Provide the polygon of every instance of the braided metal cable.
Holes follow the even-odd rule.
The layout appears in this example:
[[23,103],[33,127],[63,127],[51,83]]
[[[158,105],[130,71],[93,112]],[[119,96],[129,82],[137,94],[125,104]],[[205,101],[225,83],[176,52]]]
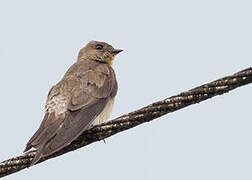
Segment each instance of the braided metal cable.
[[[41,159],[38,163],[40,163],[46,160],[66,153],[77,149],[87,145],[94,142],[102,140],[119,132],[123,131],[141,124],[147,122],[171,112],[178,110],[185,107],[205,100],[215,96],[220,95],[236,88],[247,84],[252,83],[252,67],[244,70],[233,75],[225,77],[201,86],[195,88],[190,90],[168,98],[161,101],[156,102],[138,110],[124,115],[113,120],[96,126],[86,131],[79,137],[68,146],[55,153],[50,156]],[[21,170],[28,167],[32,160],[36,152],[31,150],[30,152],[14,158],[4,161],[0,163],[0,177],[3,177]]]

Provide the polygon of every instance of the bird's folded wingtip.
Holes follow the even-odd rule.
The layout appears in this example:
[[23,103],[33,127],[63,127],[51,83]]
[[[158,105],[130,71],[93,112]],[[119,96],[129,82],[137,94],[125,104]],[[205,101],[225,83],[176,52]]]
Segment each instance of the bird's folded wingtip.
[[31,145],[27,144],[25,150],[23,151],[24,153],[31,149],[32,148]]

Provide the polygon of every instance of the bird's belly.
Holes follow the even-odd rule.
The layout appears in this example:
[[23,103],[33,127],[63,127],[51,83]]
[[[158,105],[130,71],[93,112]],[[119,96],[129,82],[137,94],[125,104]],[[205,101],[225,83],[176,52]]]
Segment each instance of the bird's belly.
[[105,122],[109,119],[113,108],[114,102],[114,98],[110,99],[103,110],[95,119],[92,123],[91,126],[97,125]]

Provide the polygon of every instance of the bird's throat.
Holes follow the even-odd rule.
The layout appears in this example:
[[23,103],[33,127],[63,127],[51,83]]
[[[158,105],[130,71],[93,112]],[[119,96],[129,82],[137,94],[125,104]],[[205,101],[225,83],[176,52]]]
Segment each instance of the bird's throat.
[[111,60],[109,61],[106,62],[111,66],[113,65],[113,60]]

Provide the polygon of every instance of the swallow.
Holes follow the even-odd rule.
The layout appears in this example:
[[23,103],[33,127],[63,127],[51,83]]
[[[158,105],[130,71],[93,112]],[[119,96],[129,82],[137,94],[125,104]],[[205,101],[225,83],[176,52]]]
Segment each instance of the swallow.
[[71,66],[60,81],[49,91],[45,107],[45,114],[42,122],[39,128],[31,138],[26,145],[25,152],[32,148],[36,148],[36,154],[30,166],[34,165],[42,158],[50,155],[70,144],[75,139],[82,134],[82,132],[95,125],[105,122],[109,119],[113,106],[115,97],[117,93],[118,87],[115,73],[112,67],[113,61],[116,55],[122,51],[121,49],[116,49],[104,42],[91,41],[83,48],[79,52],[77,61]]

